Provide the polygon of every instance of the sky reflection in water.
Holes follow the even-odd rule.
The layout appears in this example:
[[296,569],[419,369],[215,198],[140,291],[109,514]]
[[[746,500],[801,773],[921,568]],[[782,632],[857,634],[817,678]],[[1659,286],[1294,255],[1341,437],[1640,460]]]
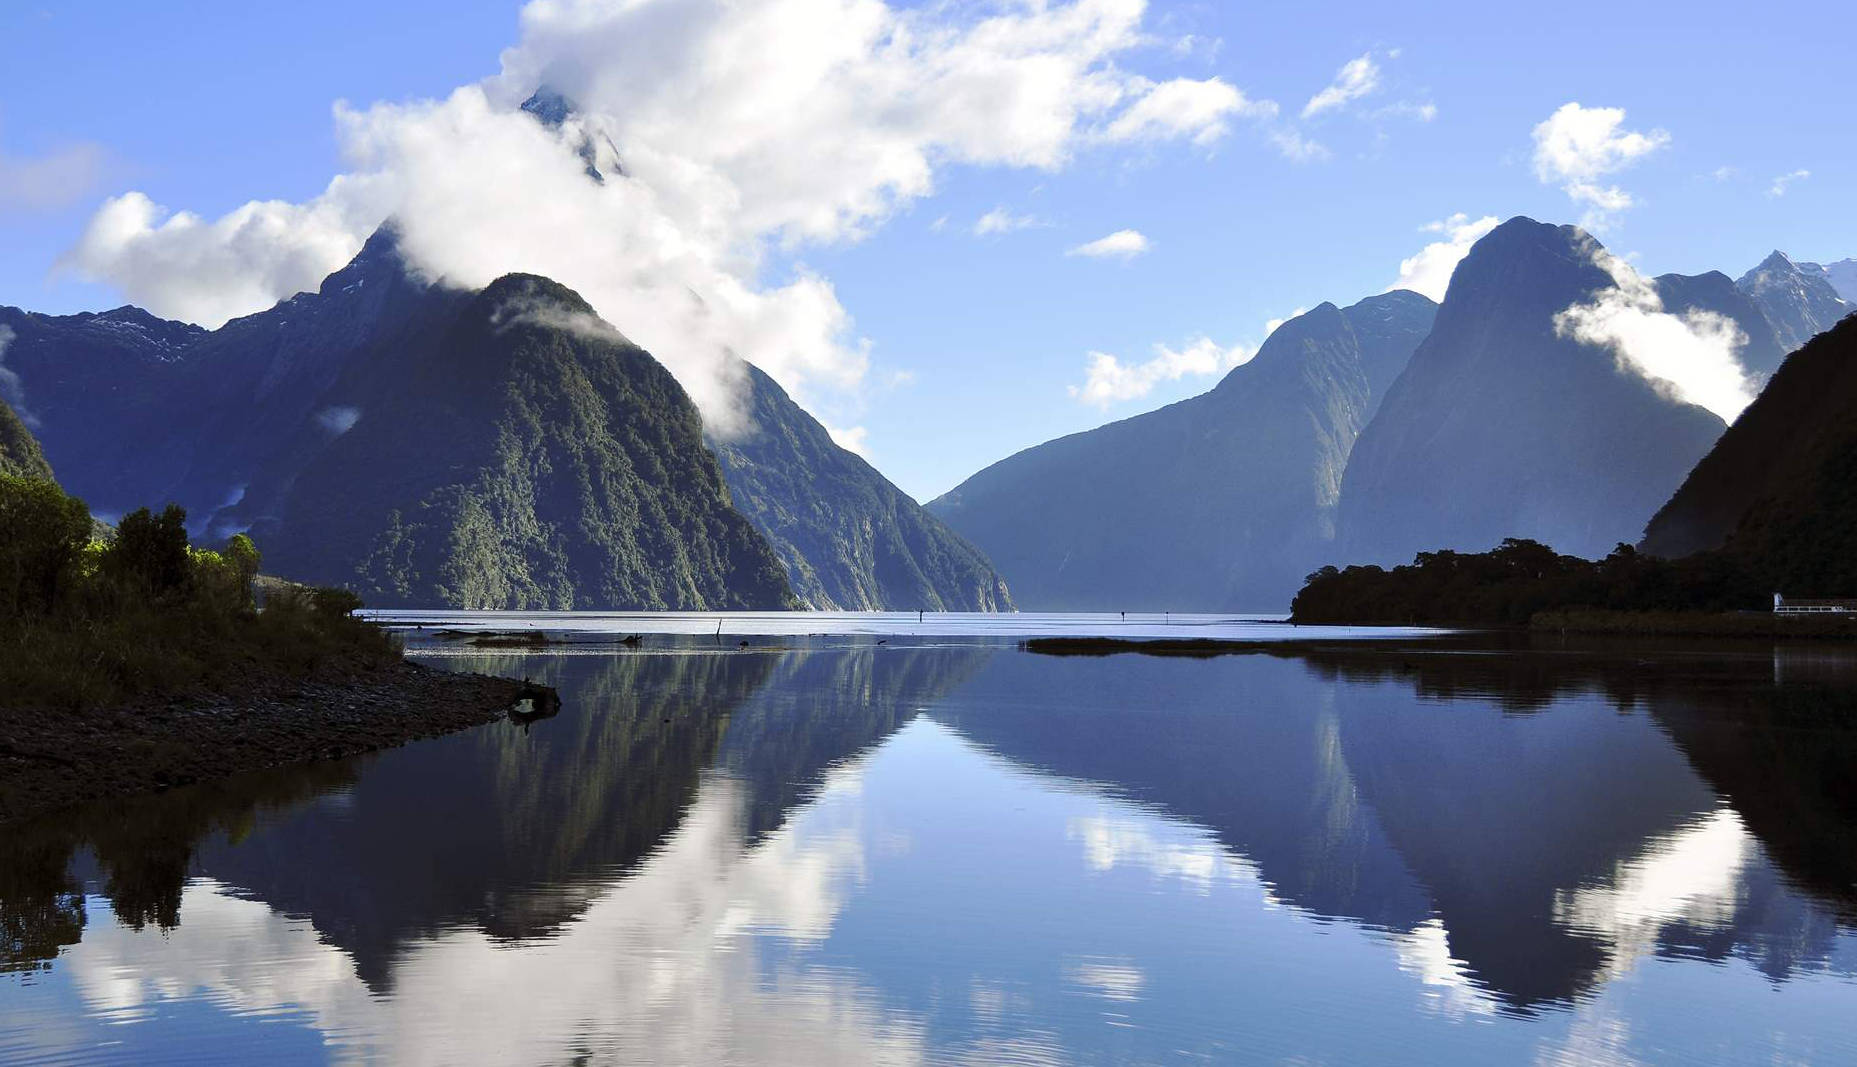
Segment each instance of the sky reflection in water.
[[845,641],[739,653],[682,645],[632,654],[447,656],[447,665],[533,676],[561,686],[569,710],[528,728],[506,723],[381,754],[93,808],[0,834],[0,916],[11,974],[0,974],[0,1062],[318,1060],[426,1063],[652,1062],[913,1063],[1240,1061],[1410,1062],[1851,1061],[1857,1054],[1857,905],[1850,842],[1853,664],[1846,653],[1738,653],[1314,650],[1210,659],[1042,657],[998,644]]

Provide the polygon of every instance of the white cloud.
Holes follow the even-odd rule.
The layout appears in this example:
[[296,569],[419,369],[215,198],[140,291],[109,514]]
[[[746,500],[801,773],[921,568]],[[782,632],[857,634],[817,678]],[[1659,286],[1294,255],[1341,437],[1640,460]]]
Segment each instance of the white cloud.
[[1730,165],[1723,165],[1716,168],[1710,175],[1716,182],[1725,182],[1736,176],[1738,172],[1736,168]]
[[388,202],[378,184],[338,180],[320,198],[302,205],[279,201],[253,201],[212,222],[188,212],[170,213],[138,191],[111,198],[93,215],[81,239],[62,262],[84,274],[116,284],[131,300],[161,315],[215,326],[233,317],[261,310],[285,296],[316,288],[321,279],[356,253],[369,230],[387,214]]
[[1570,101],[1534,128],[1534,166],[1538,179],[1545,183],[1558,183],[1575,202],[1588,206],[1581,225],[1596,231],[1605,229],[1613,215],[1633,205],[1632,196],[1616,185],[1602,184],[1602,179],[1635,163],[1638,159],[1670,144],[1670,134],[1658,128],[1646,133],[1621,128],[1627,114],[1622,108],[1588,108]]
[[1034,216],[1014,214],[1004,206],[999,206],[981,216],[975,223],[972,229],[973,235],[982,236],[1003,234],[1038,226],[1040,221]]
[[1811,178],[1811,171],[1804,169],[1798,169],[1788,174],[1777,176],[1773,179],[1767,193],[1770,198],[1776,198],[1783,197],[1792,183]]
[[1438,110],[1435,104],[1430,102],[1400,101],[1377,109],[1370,113],[1370,117],[1377,119],[1396,118],[1408,118],[1421,122],[1432,122],[1437,116]]
[[1614,286],[1594,294],[1589,302],[1568,307],[1555,317],[1556,332],[1584,343],[1612,349],[1621,368],[1639,374],[1667,396],[1708,409],[1731,424],[1752,401],[1756,390],[1739,357],[1748,338],[1732,320],[1721,314],[1697,309],[1681,315],[1666,312],[1654,286],[1627,263],[1593,243],[1593,261],[1613,278]]
[[1474,220],[1459,212],[1446,219],[1431,223],[1421,228],[1423,232],[1442,234],[1444,239],[1427,244],[1414,256],[1401,261],[1398,278],[1386,291],[1405,289],[1417,292],[1435,301],[1443,301],[1451,277],[1457,265],[1475,243],[1497,226],[1499,220],[1493,216],[1485,216]]
[[[808,387],[854,388],[869,361],[829,280],[808,270],[768,271],[769,250],[858,240],[934,189],[938,171],[956,164],[1060,170],[1081,150],[1162,140],[1208,145],[1238,117],[1276,112],[1220,79],[1151,81],[1123,65],[1146,41],[1143,0],[904,6],[869,0],[536,0],[522,10],[520,42],[503,54],[501,73],[440,100],[336,109],[338,137],[349,170],[305,204],[258,200],[216,220],[162,209],[138,192],[113,199],[99,212],[65,264],[159,313],[212,325],[314,286],[355,252],[370,230],[390,215],[400,220],[403,249],[419,271],[443,283],[478,287],[511,270],[546,274],[577,290],[610,322],[657,356],[678,376],[717,433],[740,428],[740,358],[754,362],[803,398]],[[575,102],[579,113],[555,131],[544,128],[516,106],[543,83]],[[578,150],[589,139],[614,146],[626,170],[601,184],[588,178]]]
[[867,448],[868,432],[866,427],[861,426],[842,428],[826,425],[825,427],[832,440],[841,447],[867,460],[871,459]]
[[1072,248],[1066,254],[1070,256],[1079,256],[1097,258],[1117,257],[1126,259],[1136,257],[1149,251],[1151,246],[1147,237],[1138,231],[1131,229],[1124,229],[1087,243]]
[[1181,78],[1158,84],[1140,83],[1140,98],[1111,122],[1102,135],[1110,143],[1143,140],[1189,139],[1204,146],[1224,136],[1229,131],[1229,120],[1240,117],[1273,118],[1279,110],[1274,102],[1250,100],[1237,88],[1217,77],[1203,81]]
[[0,212],[49,210],[69,206],[90,193],[101,179],[106,157],[104,150],[96,144],[86,142],[66,145],[39,157],[17,158],[0,155]]
[[1339,108],[1350,102],[1360,99],[1377,91],[1381,83],[1381,72],[1372,55],[1368,53],[1349,61],[1340,68],[1334,81],[1310,99],[1301,112],[1303,118],[1309,118],[1321,113]]
[[[1257,354],[1258,346],[1242,342],[1224,346],[1201,335],[1178,348],[1163,344],[1154,344],[1152,357],[1140,363],[1126,363],[1114,355],[1098,351],[1088,353],[1084,384],[1067,387],[1068,395],[1080,403],[1104,409],[1115,403],[1138,399],[1150,393],[1157,385],[1190,377],[1207,377],[1224,374],[1250,361]],[[1284,318],[1268,320],[1262,332],[1266,338],[1285,322],[1307,311],[1299,307]]]

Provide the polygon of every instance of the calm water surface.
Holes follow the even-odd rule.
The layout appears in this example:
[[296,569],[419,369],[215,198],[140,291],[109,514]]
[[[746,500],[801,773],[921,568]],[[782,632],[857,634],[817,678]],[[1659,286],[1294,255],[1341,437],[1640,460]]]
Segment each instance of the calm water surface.
[[[1041,657],[996,636],[732,639],[654,636],[633,650],[597,640],[541,653],[472,652],[436,641],[414,651],[441,666],[531,677],[559,686],[567,708],[553,720],[495,725],[375,755],[214,783],[0,830],[0,1062],[789,1063],[1857,1063],[1857,655],[1818,647],[1495,646],[1466,637],[1396,645],[1297,647],[1217,659]],[[554,629],[664,633],[627,620]]]

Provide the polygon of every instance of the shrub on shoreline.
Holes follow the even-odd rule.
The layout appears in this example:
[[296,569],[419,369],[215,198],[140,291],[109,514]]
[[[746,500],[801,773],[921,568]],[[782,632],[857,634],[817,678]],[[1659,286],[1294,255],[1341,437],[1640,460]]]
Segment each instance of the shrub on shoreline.
[[0,706],[74,708],[220,688],[260,674],[303,675],[330,665],[365,668],[397,660],[399,648],[391,636],[351,615],[359,600],[343,590],[294,589],[269,598],[263,611],[255,609],[251,591],[261,558],[250,538],[236,534],[221,551],[196,548],[186,538],[184,511],[172,505],[157,515],[144,508],[125,516],[111,541],[94,540],[88,508],[47,480],[0,474]]

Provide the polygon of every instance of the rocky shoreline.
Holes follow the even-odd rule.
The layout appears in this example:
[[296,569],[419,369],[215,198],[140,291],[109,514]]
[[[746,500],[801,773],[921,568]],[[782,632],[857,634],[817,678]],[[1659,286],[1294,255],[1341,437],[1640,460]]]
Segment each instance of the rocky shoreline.
[[222,691],[148,700],[112,708],[81,710],[0,707],[0,823],[94,800],[142,793],[281,765],[348,756],[448,733],[501,718],[526,691],[520,681],[469,674],[449,673],[402,660],[378,666],[327,670],[308,677],[258,675]]

